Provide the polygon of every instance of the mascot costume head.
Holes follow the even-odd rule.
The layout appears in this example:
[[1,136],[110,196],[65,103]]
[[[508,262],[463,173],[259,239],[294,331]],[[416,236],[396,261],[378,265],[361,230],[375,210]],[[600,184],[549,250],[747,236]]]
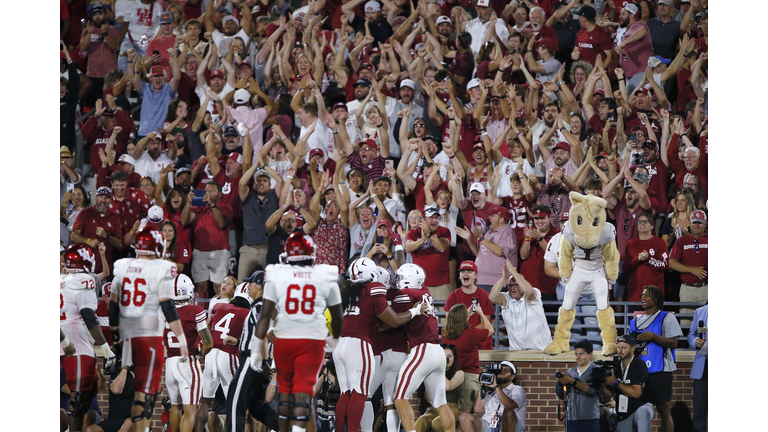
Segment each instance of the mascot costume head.
[[616,354],[616,329],[613,309],[608,306],[608,287],[618,276],[619,255],[615,241],[616,235],[615,227],[606,222],[606,200],[594,196],[571,192],[569,196],[572,206],[569,211],[569,219],[562,229],[563,237],[561,241],[559,261],[559,273],[566,287],[563,303],[559,311],[558,320],[553,341],[543,352],[552,355],[569,351],[570,332],[575,316],[574,307],[585,288],[589,286],[593,290],[598,309],[597,316],[603,343],[603,356]]

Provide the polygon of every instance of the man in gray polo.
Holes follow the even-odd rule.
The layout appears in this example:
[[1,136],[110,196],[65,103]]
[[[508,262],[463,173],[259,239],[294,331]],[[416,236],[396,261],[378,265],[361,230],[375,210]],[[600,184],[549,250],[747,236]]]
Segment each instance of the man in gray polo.
[[[269,218],[279,207],[279,198],[276,191],[282,189],[283,179],[269,167],[260,167],[254,164],[242,177],[239,183],[239,196],[242,202],[243,220],[244,231],[243,236],[243,246],[239,248],[240,255],[238,265],[238,278],[240,282],[257,270],[263,270],[266,265],[268,242],[266,223]],[[270,189],[270,175],[276,180],[275,189]],[[252,189],[248,184],[252,176],[254,185]]]

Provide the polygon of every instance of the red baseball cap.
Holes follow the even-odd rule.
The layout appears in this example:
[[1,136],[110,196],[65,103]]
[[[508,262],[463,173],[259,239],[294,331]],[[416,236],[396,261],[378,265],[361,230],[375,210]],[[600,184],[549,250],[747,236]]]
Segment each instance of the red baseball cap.
[[534,46],[541,46],[545,47],[548,51],[556,51],[555,43],[551,38],[547,38],[545,37],[535,42]]
[[701,210],[696,210],[691,214],[690,221],[691,223],[696,222],[703,223],[707,221],[707,217],[705,212]]
[[658,151],[659,149],[658,143],[656,141],[649,139],[643,143],[642,148],[650,148],[655,150]]
[[386,226],[388,231],[391,231],[392,227],[392,226],[391,222],[387,219],[385,218],[383,218],[379,220],[376,226],[378,227],[383,225]]
[[242,164],[243,162],[243,158],[241,154],[237,152],[233,152],[228,155],[228,159],[230,159],[238,163]]
[[366,69],[367,69],[373,72],[374,70],[373,66],[369,63],[362,63],[358,69],[358,74],[361,70]]
[[507,209],[503,206],[493,205],[488,210],[488,214],[491,215],[497,215],[505,219],[505,220],[509,217],[509,213]]
[[361,143],[360,148],[362,150],[364,149],[362,148],[366,145],[375,150],[378,151],[378,145],[375,140],[369,139],[367,139]]
[[472,150],[474,153],[474,150],[479,149],[485,151],[485,148],[482,142],[476,142],[473,146]]
[[213,70],[215,71],[211,72],[210,76],[211,80],[212,78],[217,77],[222,79],[226,79],[225,73],[223,71],[219,70]]
[[560,221],[562,221],[569,220],[569,212],[563,212],[560,216]]
[[344,110],[348,112],[348,109],[345,103],[343,102],[338,102],[332,106],[332,111],[334,111],[338,108],[344,108]]
[[459,271],[464,270],[469,270],[473,271],[478,272],[478,268],[474,261],[467,260],[463,261],[460,265]]
[[150,70],[150,76],[154,77],[155,76],[164,76],[163,70],[162,66],[156,65],[157,66],[153,66]]
[[537,209],[536,212],[533,213],[533,218],[542,218],[549,217],[551,213],[550,211],[542,211],[541,209]]
[[553,152],[558,149],[561,149],[569,152],[571,151],[571,147],[567,142],[561,141],[552,149]]
[[602,151],[604,152],[600,152],[596,157],[596,159],[599,158],[606,158],[611,155],[610,154],[610,153],[606,151]]
[[318,155],[322,157],[320,158],[324,158],[324,151],[321,149],[317,148],[310,151],[309,156],[310,159],[315,156]]

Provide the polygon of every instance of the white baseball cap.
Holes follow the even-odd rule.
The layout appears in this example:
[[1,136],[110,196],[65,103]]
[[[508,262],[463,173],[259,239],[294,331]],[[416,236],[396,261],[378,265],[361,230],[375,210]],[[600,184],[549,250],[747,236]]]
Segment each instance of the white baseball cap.
[[436,25],[439,25],[443,23],[447,23],[452,24],[451,19],[448,17],[443,15],[443,16],[438,17],[436,21]]
[[127,154],[122,154],[124,155],[121,155],[118,161],[118,163],[128,163],[135,166],[135,161],[133,157],[131,155]]
[[485,190],[484,186],[480,183],[475,182],[475,183],[472,184],[469,190],[470,193],[474,191],[476,191],[482,194],[485,194]]
[[164,217],[164,213],[162,208],[156,205],[154,205],[148,210],[147,217],[148,220],[153,223],[158,223],[162,221]]
[[469,90],[480,86],[481,80],[477,78],[472,78],[467,85],[467,90]]
[[245,104],[249,101],[250,97],[250,93],[245,89],[240,89],[235,92],[234,98],[234,102],[238,104]]
[[476,6],[479,7],[490,7],[490,0],[478,0]]
[[381,11],[381,7],[379,3],[374,0],[370,0],[372,1],[368,1],[365,5],[364,10],[366,13],[371,12],[376,12]]
[[638,7],[634,4],[632,3],[628,3],[624,8],[627,12],[633,15],[636,15],[638,11]]
[[405,79],[400,82],[400,88],[407,87],[413,89],[411,90],[415,90],[415,85],[413,81],[409,79]]

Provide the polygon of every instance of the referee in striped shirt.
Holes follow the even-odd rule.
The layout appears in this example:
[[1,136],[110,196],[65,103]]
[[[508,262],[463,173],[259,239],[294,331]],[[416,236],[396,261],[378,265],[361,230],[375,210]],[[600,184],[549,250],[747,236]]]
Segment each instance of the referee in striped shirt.
[[279,430],[277,413],[264,401],[267,387],[270,383],[272,371],[269,366],[265,365],[262,372],[257,372],[250,367],[250,346],[261,311],[264,275],[264,271],[257,271],[243,281],[249,283],[249,294],[253,300],[250,313],[239,342],[240,356],[240,365],[229,387],[227,398],[227,430],[231,432],[243,432],[247,420],[245,411],[249,410],[252,417],[263,423],[271,430]]

